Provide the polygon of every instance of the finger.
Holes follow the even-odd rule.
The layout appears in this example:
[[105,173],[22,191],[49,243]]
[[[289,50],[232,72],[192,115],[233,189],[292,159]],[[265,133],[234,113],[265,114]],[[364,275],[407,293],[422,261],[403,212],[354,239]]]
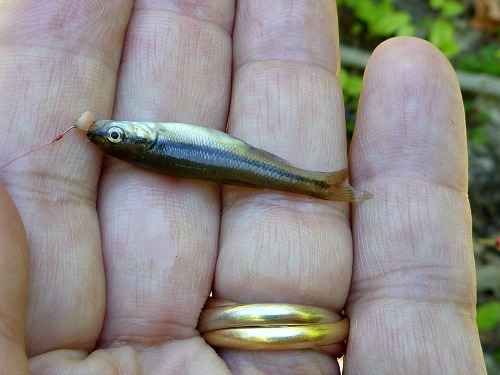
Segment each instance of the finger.
[[[85,136],[75,134],[67,134],[67,139],[33,155],[22,159],[1,171],[1,177],[19,209],[25,225],[30,248],[31,274],[27,324],[27,350],[31,356],[56,348],[74,348],[86,351],[93,347],[100,331],[104,310],[104,282],[99,231],[95,208],[95,199],[100,157],[83,141]],[[99,115],[109,113],[112,105],[116,73],[121,51],[120,43],[128,17],[130,2],[108,1],[105,6],[94,1],[10,1],[0,3],[0,91],[6,94],[0,104],[3,158],[15,156],[51,140],[85,109],[92,109]]]
[[0,185],[0,287],[0,374],[15,374],[28,373],[27,360],[25,350],[25,329],[26,307],[29,276],[28,248],[22,222],[16,207],[5,189]]
[[347,352],[346,373],[483,373],[481,352],[475,321],[475,296],[474,261],[471,246],[471,222],[467,191],[467,154],[464,116],[459,87],[452,67],[439,51],[427,42],[413,38],[397,38],[384,43],[376,50],[367,66],[355,134],[351,148],[350,163],[354,184],[373,193],[374,199],[353,208],[353,231],[355,247],[354,271],[348,308],[351,325]]
[[[172,356],[178,358],[176,364],[199,363],[207,358],[200,356],[200,351],[211,353],[210,367],[223,364],[199,336],[196,330],[198,317],[211,288],[218,240],[220,203],[218,185],[154,174],[109,158],[105,163],[100,180],[99,212],[102,224],[107,285],[107,312],[101,340],[101,348],[127,343],[133,347],[161,345],[169,354],[160,361],[165,366]],[[180,2],[136,1],[127,34],[120,72],[114,118],[147,121],[182,122],[224,129],[227,117],[230,83],[231,45],[230,35],[234,11],[232,2],[223,0],[197,4]],[[150,349],[145,356],[151,359],[157,355],[157,349]],[[183,340],[183,346],[171,341],[176,339]],[[184,373],[186,369],[178,369],[178,373]]]
[[[229,132],[253,145],[274,153],[301,167],[315,170],[332,171],[346,166],[346,145],[341,92],[336,74],[338,67],[336,10],[332,1],[317,1],[272,2],[255,0],[238,3],[234,34],[234,73]],[[351,264],[351,241],[346,204],[328,202],[274,191],[229,187],[225,187],[222,225],[220,239],[220,251],[217,264],[214,291],[216,297],[243,303],[282,302],[317,305],[341,311],[349,288]],[[290,352],[260,353],[246,353],[241,351],[221,350],[221,354],[234,372],[242,372],[244,368],[256,368],[268,373],[280,373],[287,369],[288,373],[304,373],[304,368],[321,370],[328,373],[338,371],[336,361],[328,356],[308,351],[294,352],[294,365],[290,365]]]

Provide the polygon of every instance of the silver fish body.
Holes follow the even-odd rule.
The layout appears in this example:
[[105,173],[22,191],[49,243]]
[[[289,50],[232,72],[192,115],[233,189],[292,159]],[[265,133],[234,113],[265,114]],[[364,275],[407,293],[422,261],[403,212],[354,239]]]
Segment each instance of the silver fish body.
[[355,191],[347,182],[347,169],[331,173],[311,171],[292,166],[286,161],[266,151],[254,147],[239,139],[217,130],[187,124],[175,123],[100,120],[93,123],[87,133],[89,139],[107,154],[145,169],[173,176],[211,181],[226,184],[278,190],[307,195],[323,199],[343,201],[358,201],[372,197],[369,193]]

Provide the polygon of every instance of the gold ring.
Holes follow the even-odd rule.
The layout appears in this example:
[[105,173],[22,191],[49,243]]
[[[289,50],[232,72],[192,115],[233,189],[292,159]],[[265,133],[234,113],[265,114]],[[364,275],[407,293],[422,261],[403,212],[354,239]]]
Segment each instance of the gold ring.
[[198,329],[207,343],[213,346],[249,350],[277,350],[313,348],[343,343],[347,338],[349,330],[349,323],[348,319],[330,310],[314,306],[276,303],[265,303],[261,304],[231,305],[206,309],[201,312]]

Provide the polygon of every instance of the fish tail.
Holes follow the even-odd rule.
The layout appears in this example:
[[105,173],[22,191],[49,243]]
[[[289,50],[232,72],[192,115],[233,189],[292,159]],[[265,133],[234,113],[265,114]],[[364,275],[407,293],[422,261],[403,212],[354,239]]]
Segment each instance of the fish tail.
[[352,188],[349,184],[347,180],[348,176],[348,169],[346,168],[341,170],[334,172],[326,174],[326,179],[325,180],[329,187],[322,190],[319,197],[324,199],[331,200],[347,202],[355,202],[364,200],[372,198],[372,194],[368,192],[362,191],[358,191]]

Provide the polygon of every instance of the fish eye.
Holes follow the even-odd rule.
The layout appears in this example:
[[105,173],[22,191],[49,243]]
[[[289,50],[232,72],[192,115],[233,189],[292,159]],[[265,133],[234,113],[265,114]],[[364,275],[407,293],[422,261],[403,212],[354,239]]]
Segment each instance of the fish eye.
[[107,139],[112,143],[119,143],[123,140],[124,136],[124,132],[121,128],[117,127],[113,127],[109,129]]

